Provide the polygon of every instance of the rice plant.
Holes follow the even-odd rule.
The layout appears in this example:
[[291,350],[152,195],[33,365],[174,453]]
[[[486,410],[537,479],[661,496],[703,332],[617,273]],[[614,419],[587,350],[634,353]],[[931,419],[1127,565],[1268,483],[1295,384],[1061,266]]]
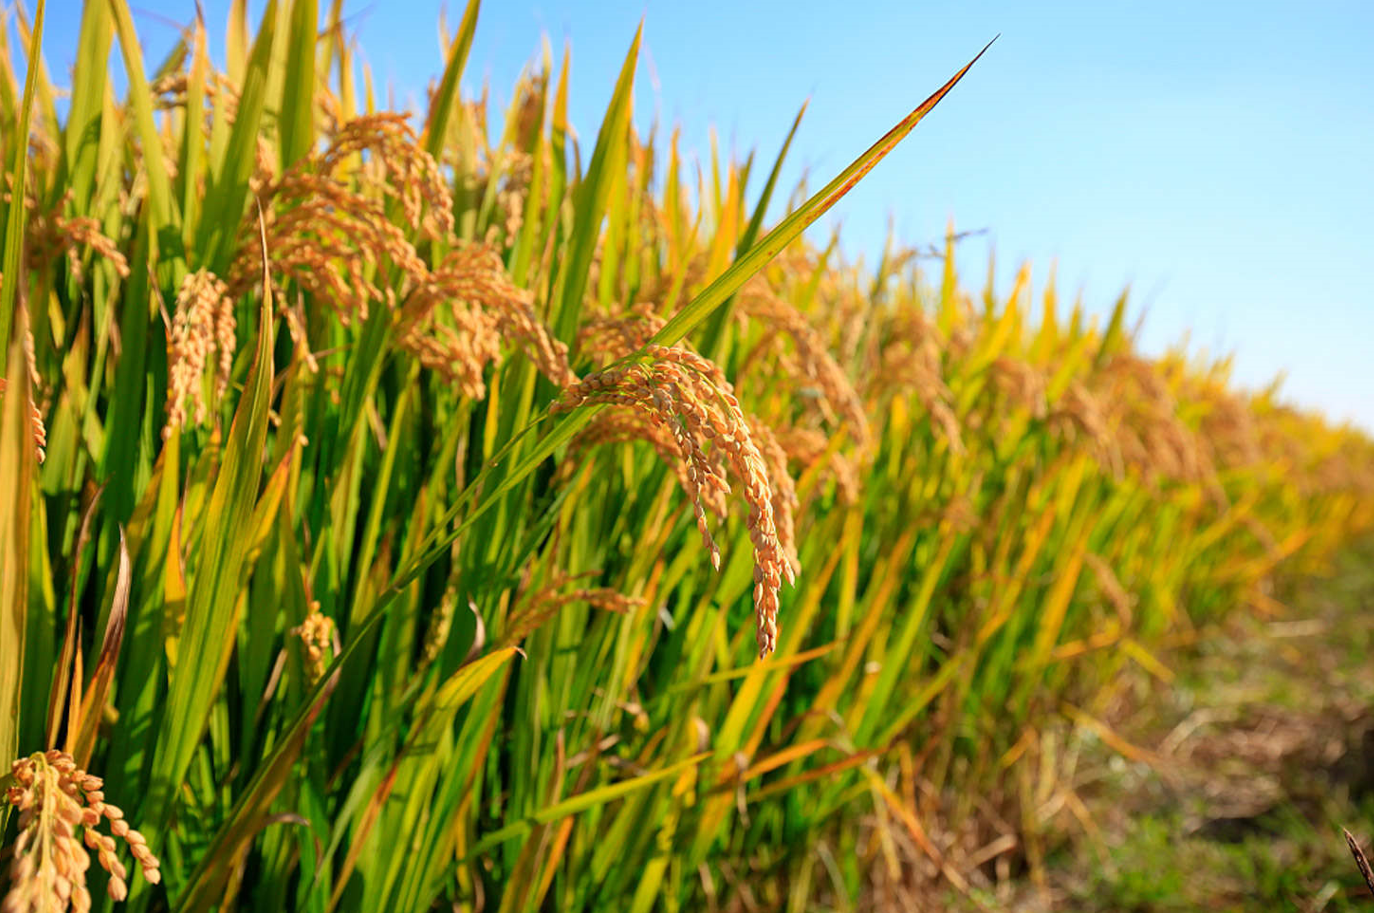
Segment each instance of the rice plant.
[[804,909],[872,883],[970,885],[998,858],[1038,866],[1041,829],[1067,806],[1065,724],[1112,739],[1099,711],[1114,681],[1170,673],[1158,649],[1200,623],[1272,603],[1273,574],[1311,571],[1374,519],[1374,445],[1359,434],[1230,386],[1227,367],[1182,351],[1151,359],[1136,351],[1123,297],[1104,328],[1022,271],[1011,294],[970,293],[956,270],[956,233],[935,261],[893,243],[876,267],[846,262],[800,235],[952,90],[971,62],[816,194],[797,193],[782,220],[766,226],[790,136],[771,168],[713,157],[693,185],[675,135],[640,135],[629,120],[640,38],[635,32],[594,146],[581,147],[567,121],[570,56],[535,58],[495,133],[486,103],[458,91],[479,10],[469,3],[423,113],[381,110],[335,4],[271,0],[254,30],[241,0],[231,5],[223,73],[213,67],[200,21],[149,71],[125,0],[85,3],[71,86],[54,84],[40,58],[43,10],[13,9],[21,46],[0,45],[0,151],[8,169],[0,307],[0,759],[12,761],[0,831],[8,852],[2,909],[265,910]]

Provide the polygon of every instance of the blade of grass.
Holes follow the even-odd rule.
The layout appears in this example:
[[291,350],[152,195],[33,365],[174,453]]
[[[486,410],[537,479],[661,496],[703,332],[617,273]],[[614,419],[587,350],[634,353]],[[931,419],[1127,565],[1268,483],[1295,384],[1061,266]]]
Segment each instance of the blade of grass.
[[[806,110],[807,103],[802,104],[787,135],[770,172],[755,209],[737,244],[735,253],[736,257],[742,256],[752,247],[760,232],[782,168]],[[729,304],[715,311],[702,335],[702,350],[709,353],[716,353],[722,334],[730,313]]]
[[153,94],[146,79],[142,55],[127,0],[110,0],[114,23],[125,64],[130,99],[134,112],[134,122],[145,154],[140,159],[148,182],[147,199],[151,229],[150,252],[159,264],[159,279],[171,287],[180,281],[184,263],[171,184],[161,152],[162,144],[153,116]]
[[236,858],[258,832],[270,822],[269,811],[278,794],[287,782],[293,766],[303,750],[307,735],[338,683],[340,668],[337,664],[331,673],[323,677],[282,732],[269,755],[260,765],[187,883],[174,908],[180,912],[211,909],[215,898],[235,869],[223,862]]
[[575,217],[569,249],[556,286],[562,290],[560,306],[555,310],[552,329],[555,337],[570,342],[574,340],[593,255],[597,247],[609,197],[617,172],[623,171],[626,151],[626,136],[630,121],[633,85],[643,28],[642,19],[619,74],[587,171],[577,189],[574,207]]
[[205,535],[201,544],[196,573],[189,592],[185,622],[179,639],[176,667],[170,683],[158,737],[144,819],[150,845],[156,847],[165,836],[176,786],[182,782],[205,728],[213,699],[227,669],[219,657],[228,658],[223,645],[231,643],[250,524],[263,467],[261,458],[268,428],[273,371],[272,340],[273,319],[271,290],[265,275],[259,311],[258,342],[248,384],[236,409],[224,455],[204,521]]
[[84,3],[76,60],[83,62],[74,68],[70,103],[64,133],[64,155],[65,181],[72,194],[74,210],[80,214],[88,212],[96,177],[101,115],[107,80],[107,65],[113,34],[108,3]]
[[[10,168],[10,186],[14,189],[7,214],[3,258],[0,262],[0,323],[0,376],[6,375],[11,333],[15,319],[15,303],[18,299],[18,284],[21,276],[20,262],[26,213],[24,202],[24,189],[27,185],[28,143],[23,141],[14,142],[14,158]],[[45,7],[45,0],[38,0],[29,48],[27,52],[27,71],[20,113],[15,128],[15,135],[22,138],[29,135],[38,72]]]
[[314,113],[316,82],[316,37],[318,18],[317,0],[293,0],[290,16],[290,33],[288,37],[287,60],[281,107],[278,116],[281,131],[280,158],[282,168],[286,169],[310,152],[314,143]]
[[207,265],[218,275],[225,275],[233,253],[232,244],[247,203],[249,181],[255,162],[255,151],[267,98],[268,70],[272,57],[277,18],[277,0],[270,0],[262,15],[261,22],[241,84],[241,91],[237,112],[223,160],[211,162],[213,182],[208,185],[203,204],[203,217],[197,236],[198,265]]
[[673,345],[698,325],[707,315],[731,296],[742,284],[841,198],[905,137],[953,88],[994,42],[990,41],[973,59],[816,194],[782,221],[743,256],[737,259],[734,265],[698,295],[653,337],[652,344]]
[[486,836],[469,849],[467,859],[477,857],[506,841],[523,836],[536,824],[546,824],[602,805],[673,777],[711,757],[711,752],[694,755],[676,763],[650,773],[605,785],[542,808],[527,819],[516,822]]
[[79,730],[75,733],[68,733],[69,751],[79,767],[86,768],[94,748],[106,701],[113,683],[115,670],[125,631],[131,580],[130,560],[122,530],[120,530],[119,550],[115,586],[111,593],[111,602],[96,664],[90,683],[83,692],[79,714]]
[[449,56],[440,85],[431,102],[425,127],[425,149],[437,160],[441,161],[450,130],[450,123],[453,113],[460,102],[460,86],[461,76],[471,47],[477,22],[480,0],[468,0],[458,31],[450,48]]
[[[4,393],[0,395],[0,757],[5,764],[18,757],[23,690],[22,676],[27,627],[30,503],[32,487],[34,448],[29,409],[29,381],[20,344],[17,338],[11,345],[10,369]],[[0,810],[0,833],[3,829],[11,806],[6,802]]]

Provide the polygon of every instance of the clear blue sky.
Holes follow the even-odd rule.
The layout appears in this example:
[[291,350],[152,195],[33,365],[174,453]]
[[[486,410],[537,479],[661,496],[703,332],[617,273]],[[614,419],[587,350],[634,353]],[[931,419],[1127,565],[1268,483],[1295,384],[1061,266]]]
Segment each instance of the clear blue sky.
[[[469,90],[489,81],[494,104],[504,107],[519,70],[537,56],[541,34],[572,42],[571,120],[589,148],[636,25],[646,18],[636,102],[638,123],[681,124],[687,146],[705,155],[712,124],[726,150],[756,149],[770,163],[800,103],[811,100],[783,180],[790,187],[806,169],[818,187],[954,72],[996,33],[1002,37],[938,109],[811,233],[822,242],[840,219],[846,252],[872,257],[880,250],[890,215],[901,238],[917,244],[939,239],[950,216],[960,228],[989,230],[960,249],[968,281],[979,283],[994,245],[1004,289],[1018,262],[1029,258],[1039,281],[1056,262],[1061,292],[1082,291],[1089,310],[1103,313],[1128,283],[1136,316],[1146,309],[1144,345],[1156,352],[1188,333],[1196,347],[1236,353],[1237,381],[1258,388],[1285,370],[1287,397],[1374,429],[1374,112],[1374,4],[1367,2],[1134,3],[906,2],[793,3],[489,1],[482,11],[468,69]],[[437,35],[438,3],[347,3],[353,29],[380,82],[393,84],[399,101],[416,103],[442,66]],[[194,6],[187,2],[132,0],[147,53],[160,54],[175,36],[167,21],[188,22]],[[59,81],[74,57],[78,2],[52,3],[45,54]],[[215,56],[221,58],[226,2],[205,2]],[[447,9],[451,29],[462,12],[457,2]]]

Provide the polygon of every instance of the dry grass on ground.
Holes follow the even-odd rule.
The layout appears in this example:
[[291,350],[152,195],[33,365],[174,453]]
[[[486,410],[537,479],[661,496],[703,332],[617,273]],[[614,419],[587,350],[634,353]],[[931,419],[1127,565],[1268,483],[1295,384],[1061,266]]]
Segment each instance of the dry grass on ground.
[[1041,886],[1027,875],[993,891],[945,898],[952,909],[1149,911],[1238,910],[1344,911],[1368,909],[1371,899],[1342,836],[1344,826],[1368,849],[1374,833],[1374,578],[1374,540],[1340,557],[1329,578],[1308,580],[1284,595],[1289,613],[1269,620],[1238,616],[1224,628],[1201,632],[1195,645],[1180,649],[1175,665],[1182,672],[1174,684],[1122,695],[1122,706],[1131,708],[1129,725],[1116,733],[1141,749],[1141,760],[1133,763],[1100,747],[1093,761],[1080,764],[1079,789],[1100,839],[1090,839],[1080,827],[1049,859]]

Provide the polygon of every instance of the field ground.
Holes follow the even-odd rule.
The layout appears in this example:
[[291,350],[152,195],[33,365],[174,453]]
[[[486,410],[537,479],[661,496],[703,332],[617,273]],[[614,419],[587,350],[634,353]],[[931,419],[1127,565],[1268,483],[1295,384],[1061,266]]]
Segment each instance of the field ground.
[[1370,909],[1371,900],[1342,837],[1341,827],[1348,828],[1369,852],[1374,822],[1374,539],[1339,557],[1329,578],[1308,580],[1282,595],[1290,611],[1280,618],[1237,620],[1224,629],[1202,632],[1195,645],[1175,654],[1176,681],[1137,701],[1126,729],[1117,730],[1149,760],[1134,762],[1104,751],[1096,764],[1082,764],[1078,790],[1101,837],[1093,840],[1082,827],[1048,858],[1041,886],[1024,877],[994,893],[949,899],[951,909],[1148,911],[1239,910],[1341,911]]

